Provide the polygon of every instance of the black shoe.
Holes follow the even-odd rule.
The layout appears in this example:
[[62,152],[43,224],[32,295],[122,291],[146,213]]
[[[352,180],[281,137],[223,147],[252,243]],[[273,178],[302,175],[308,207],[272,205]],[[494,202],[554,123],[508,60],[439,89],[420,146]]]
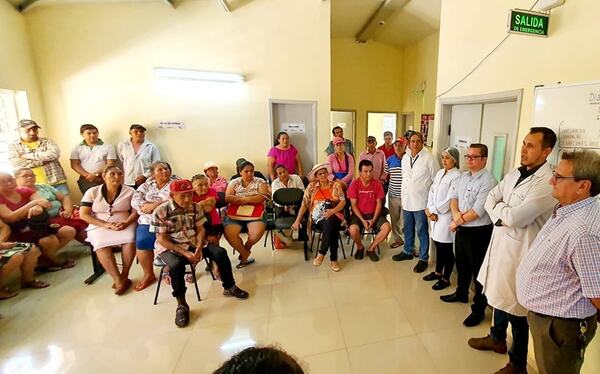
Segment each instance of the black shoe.
[[189,322],[189,307],[185,305],[178,305],[177,310],[176,308],[175,323],[179,328],[187,326]]
[[247,299],[249,296],[248,292],[245,291],[241,289],[234,285],[234,286],[227,290],[225,290],[223,294],[224,296],[233,297],[240,299]]
[[368,251],[367,254],[371,261],[376,262],[380,260],[380,259],[376,252],[374,251]]
[[412,260],[413,258],[413,256],[405,253],[403,252],[402,252],[391,257],[395,261],[399,261]]
[[362,260],[364,256],[364,248],[362,249],[357,249],[356,254],[355,252],[354,258],[358,260]]
[[428,262],[426,261],[419,260],[418,262],[413,269],[414,272],[416,273],[420,273],[424,272],[427,268],[428,266]]
[[442,277],[434,272],[431,272],[431,273],[423,277],[422,279],[426,281],[432,281],[437,280],[441,278]]
[[442,278],[440,278],[432,287],[433,290],[441,290],[446,288],[450,286],[450,281],[448,281]]
[[455,293],[452,294],[440,296],[440,299],[445,302],[450,303],[459,302],[463,303],[467,303],[468,301],[468,296],[462,296],[458,295]]
[[484,314],[476,313],[472,312],[463,322],[463,325],[467,327],[472,327],[476,326],[482,322],[484,320],[485,316]]

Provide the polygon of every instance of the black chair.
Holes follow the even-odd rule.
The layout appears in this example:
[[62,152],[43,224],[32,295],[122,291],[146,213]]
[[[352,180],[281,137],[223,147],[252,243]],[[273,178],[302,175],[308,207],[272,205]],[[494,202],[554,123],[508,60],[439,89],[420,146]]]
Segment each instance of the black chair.
[[[165,273],[165,268],[167,265],[158,257],[156,257],[153,264],[157,267],[160,267],[161,269],[158,279],[156,291],[154,299],[153,305],[156,305],[161,287],[162,279]],[[189,266],[189,270],[186,270],[185,274],[191,274],[192,276],[198,301],[202,301],[201,300],[199,289],[197,282],[197,278],[195,272],[195,268],[190,262],[185,266]],[[211,265],[207,258],[204,258],[209,270],[214,281],[216,277],[213,275]]]
[[[362,227],[360,233],[362,239],[363,237],[363,239],[371,234],[372,240],[374,240],[376,235],[378,234],[380,230],[374,228],[368,231],[366,231],[364,227]],[[383,207],[380,216],[385,218],[389,215],[389,211],[387,207]],[[351,251],[350,256],[353,256],[354,251],[355,243],[356,242],[352,241]],[[380,255],[381,253],[380,247],[378,244],[377,246],[377,250]],[[348,243],[349,244],[351,240],[349,236]]]
[[[271,216],[267,216],[267,229],[264,246],[266,246],[267,239],[270,234],[272,250],[274,250],[274,245],[273,230],[289,230],[297,217],[283,215],[283,209],[277,206],[276,205],[274,211]],[[273,202],[280,206],[293,206],[296,212],[299,210],[305,192],[298,188],[280,188],[273,195]]]

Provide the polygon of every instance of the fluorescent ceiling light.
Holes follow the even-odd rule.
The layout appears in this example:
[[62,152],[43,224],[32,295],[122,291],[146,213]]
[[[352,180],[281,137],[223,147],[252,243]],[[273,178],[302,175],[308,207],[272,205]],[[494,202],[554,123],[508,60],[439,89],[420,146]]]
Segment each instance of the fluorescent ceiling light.
[[219,72],[183,69],[165,68],[155,68],[154,71],[155,76],[159,78],[188,80],[207,81],[217,82],[236,83],[241,83],[246,80],[242,74]]

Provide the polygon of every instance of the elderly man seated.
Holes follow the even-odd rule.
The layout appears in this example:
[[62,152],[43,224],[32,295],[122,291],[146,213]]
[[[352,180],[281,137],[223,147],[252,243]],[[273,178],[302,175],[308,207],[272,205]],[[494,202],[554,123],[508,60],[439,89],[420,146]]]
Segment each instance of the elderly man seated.
[[202,209],[192,202],[193,191],[192,183],[187,178],[170,182],[170,199],[157,207],[154,211],[150,231],[156,233],[155,251],[159,259],[170,269],[171,285],[173,289],[172,295],[176,298],[178,304],[175,317],[175,324],[179,327],[185,327],[189,322],[189,307],[185,298],[186,289],[184,277],[186,264],[195,265],[205,257],[215,262],[219,270],[225,296],[230,296],[242,299],[248,299],[248,293],[237,287],[234,280],[230,261],[225,249],[213,244],[203,247],[205,236],[204,224],[207,220]]
[[373,165],[371,161],[367,160],[362,160],[359,164],[359,178],[355,179],[348,188],[347,195],[350,200],[353,214],[350,222],[349,231],[351,237],[357,245],[357,250],[354,257],[359,260],[363,258],[364,254],[364,247],[361,238],[361,229],[373,230],[377,233],[367,251],[367,254],[372,261],[379,261],[379,258],[375,251],[378,245],[385,239],[391,230],[390,224],[381,214],[382,212],[383,200],[385,196],[383,187],[381,181],[372,178]]

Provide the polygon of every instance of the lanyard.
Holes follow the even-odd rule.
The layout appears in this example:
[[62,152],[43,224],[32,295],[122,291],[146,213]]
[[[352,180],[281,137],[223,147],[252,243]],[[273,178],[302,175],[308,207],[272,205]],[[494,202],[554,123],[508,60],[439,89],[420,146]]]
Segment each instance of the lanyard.
[[414,160],[412,156],[408,156],[410,157],[410,162],[411,168],[413,167],[415,162],[416,162],[420,155],[418,155],[414,158]]

